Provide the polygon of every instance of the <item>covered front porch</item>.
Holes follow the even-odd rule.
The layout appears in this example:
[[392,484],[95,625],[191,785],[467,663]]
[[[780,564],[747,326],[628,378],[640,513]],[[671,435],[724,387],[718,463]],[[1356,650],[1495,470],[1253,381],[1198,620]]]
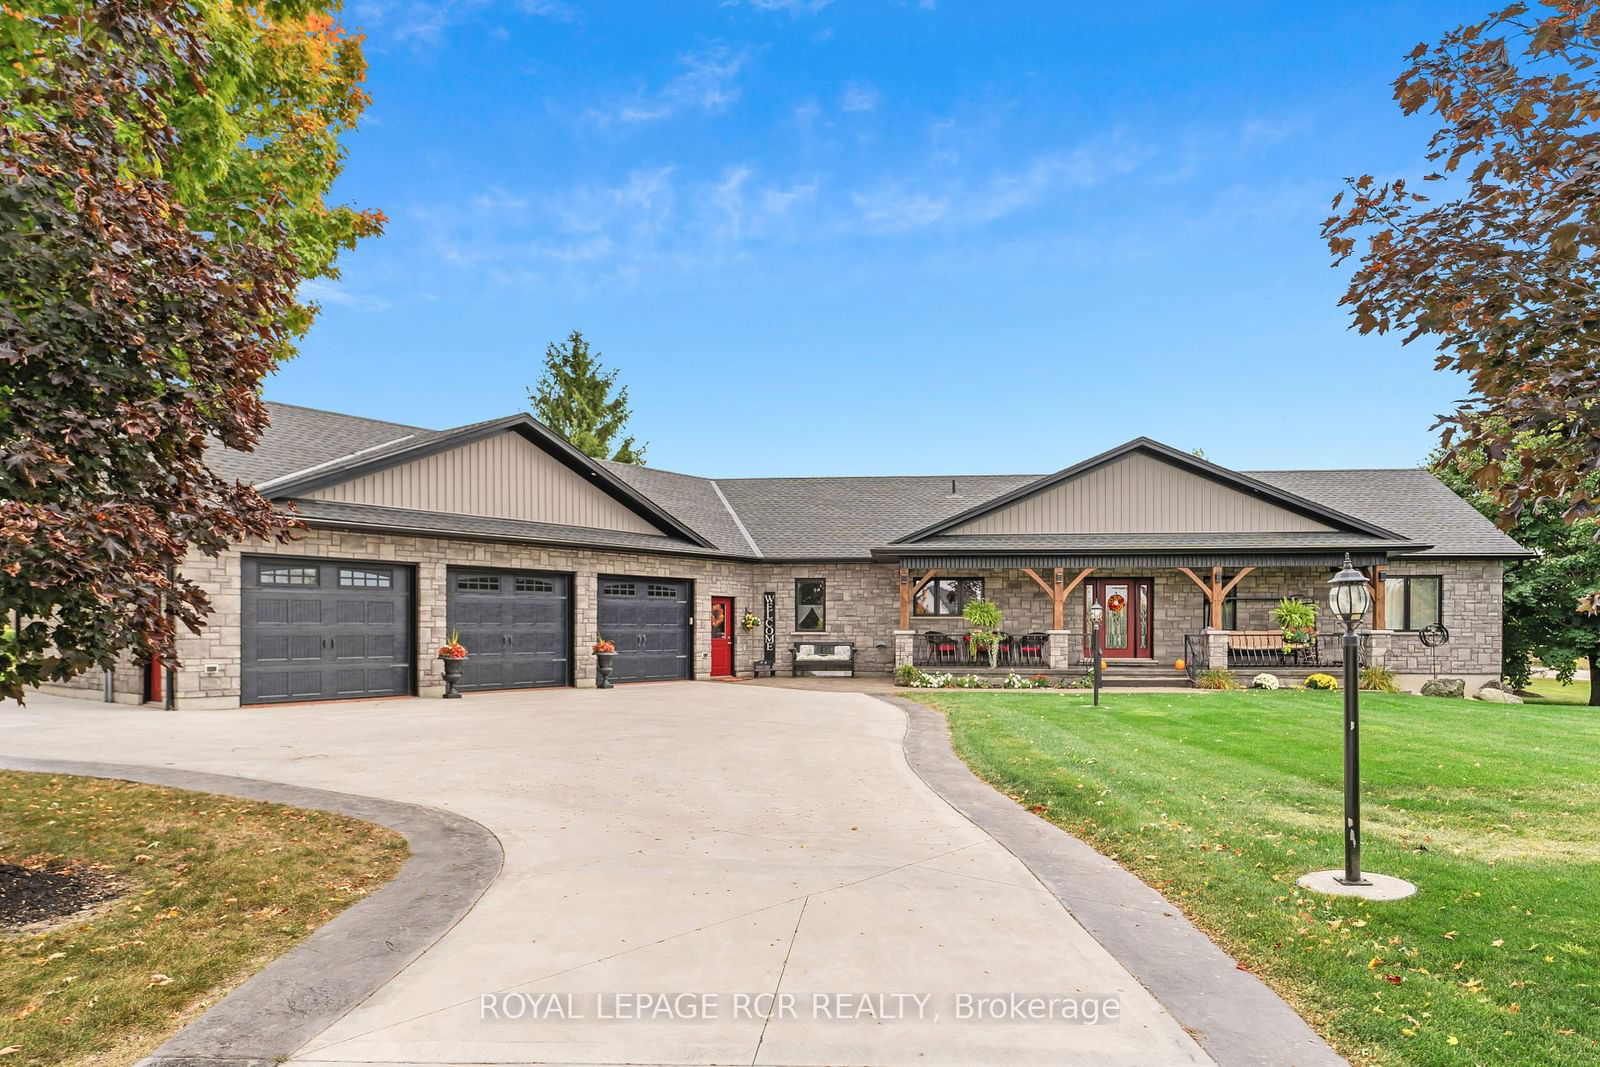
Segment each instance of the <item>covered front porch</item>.
[[[1160,684],[1190,684],[1204,669],[1219,668],[1248,673],[1267,671],[1294,677],[1343,664],[1343,627],[1328,611],[1326,584],[1343,555],[1262,553],[1250,555],[1174,556],[904,556],[898,559],[899,618],[894,640],[896,667],[907,663],[930,672],[1081,675],[1092,669],[1090,603],[1103,606],[1101,645],[1108,675],[1138,675]],[[992,669],[989,645],[971,639],[962,611],[976,597],[992,601],[1003,614]],[[1316,621],[1312,632],[1287,643],[1274,611],[1284,598],[1312,604]],[[1384,597],[1378,594],[1361,636],[1363,663],[1380,662],[1388,639]],[[1384,589],[1382,558],[1368,557],[1358,562],[1377,590]]]

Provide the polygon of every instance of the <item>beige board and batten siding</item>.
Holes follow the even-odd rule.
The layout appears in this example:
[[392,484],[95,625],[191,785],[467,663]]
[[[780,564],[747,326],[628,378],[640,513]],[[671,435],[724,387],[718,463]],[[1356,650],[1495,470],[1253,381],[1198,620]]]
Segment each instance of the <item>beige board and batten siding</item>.
[[386,507],[521,520],[578,527],[661,535],[659,529],[536,445],[514,431],[507,431],[308,493],[307,498]]
[[947,530],[947,534],[1154,533],[1299,532],[1330,531],[1334,527],[1142,453],[1132,453]]

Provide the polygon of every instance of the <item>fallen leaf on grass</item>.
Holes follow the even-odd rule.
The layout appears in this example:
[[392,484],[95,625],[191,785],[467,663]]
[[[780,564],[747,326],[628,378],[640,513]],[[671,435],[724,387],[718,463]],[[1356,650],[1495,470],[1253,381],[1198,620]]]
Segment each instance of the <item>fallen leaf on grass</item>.
[[156,973],[151,975],[147,983],[150,986],[162,986],[171,983],[172,979],[168,976],[160,973]]

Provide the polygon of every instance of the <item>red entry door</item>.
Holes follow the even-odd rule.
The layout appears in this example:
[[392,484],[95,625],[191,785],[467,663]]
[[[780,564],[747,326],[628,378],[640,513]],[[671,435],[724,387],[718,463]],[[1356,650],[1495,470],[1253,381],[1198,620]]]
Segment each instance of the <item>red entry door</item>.
[[1153,579],[1094,579],[1087,583],[1089,589],[1085,604],[1085,640],[1092,640],[1092,623],[1088,616],[1088,604],[1092,599],[1103,607],[1101,646],[1104,658],[1151,658],[1153,654],[1152,618],[1153,614]]
[[714,677],[727,677],[733,675],[733,642],[732,631],[734,607],[734,599],[725,597],[712,597],[710,621],[711,667],[710,675]]

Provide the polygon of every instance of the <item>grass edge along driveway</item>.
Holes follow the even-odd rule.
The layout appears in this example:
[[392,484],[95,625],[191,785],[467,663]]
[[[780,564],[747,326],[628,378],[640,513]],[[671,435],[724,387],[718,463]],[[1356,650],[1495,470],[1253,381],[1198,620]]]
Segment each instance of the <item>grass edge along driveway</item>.
[[1299,874],[1342,865],[1341,694],[1299,691],[1216,693],[1104,693],[1098,710],[1076,692],[938,692],[912,695],[948,715],[955,750],[979,776],[1026,807],[1112,856],[1178,905],[1200,927],[1289,1001],[1344,1054],[1355,1062],[1411,1064],[1593,1064],[1600,1054],[1600,714],[1582,707],[1502,705],[1362,693],[1364,868],[1415,881],[1421,892],[1410,900],[1380,904],[1308,893],[1294,885]]
[[90,868],[121,883],[123,894],[74,920],[42,930],[0,930],[0,1049],[16,1049],[0,1058],[5,1067],[78,1063],[130,1064],[342,910],[393,878],[409,854],[403,836],[350,817],[255,801],[106,779],[0,771],[0,860],[35,867],[54,860]]

